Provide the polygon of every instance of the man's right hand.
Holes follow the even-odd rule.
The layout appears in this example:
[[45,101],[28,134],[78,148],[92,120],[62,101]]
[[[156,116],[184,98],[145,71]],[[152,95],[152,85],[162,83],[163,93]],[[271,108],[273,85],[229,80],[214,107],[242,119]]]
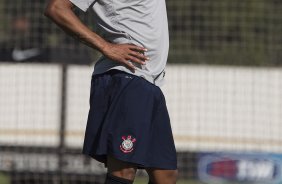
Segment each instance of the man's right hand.
[[84,43],[89,46],[103,53],[107,57],[113,60],[126,66],[133,72],[135,71],[135,67],[131,62],[137,63],[143,65],[149,59],[143,54],[146,50],[145,48],[130,44],[113,44],[107,41],[97,34],[91,30],[85,25],[83,24],[73,11],[74,5],[68,0],[50,0],[47,7],[45,11],[45,15],[55,22],[59,26],[65,31],[71,35],[77,38]]
[[133,73],[135,71],[135,67],[132,63],[132,62],[137,63],[143,65],[147,64],[145,63],[150,59],[143,54],[147,51],[147,49],[142,47],[131,44],[117,44],[109,43],[110,42],[106,43],[105,47],[103,47],[102,52],[105,56],[115,61],[124,65],[130,69]]

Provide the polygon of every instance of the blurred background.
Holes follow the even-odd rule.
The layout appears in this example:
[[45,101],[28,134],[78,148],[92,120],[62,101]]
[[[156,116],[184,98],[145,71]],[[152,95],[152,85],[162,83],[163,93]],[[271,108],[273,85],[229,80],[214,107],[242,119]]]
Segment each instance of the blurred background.
[[[170,50],[166,72],[166,85],[162,88],[167,100],[178,156],[178,163],[180,175],[179,184],[242,184],[282,184],[282,29],[282,0],[246,0],[242,1],[222,0],[166,0],[170,33]],[[89,106],[90,81],[95,61],[100,54],[69,37],[43,16],[46,0],[0,0],[0,184],[99,184],[104,182],[105,172],[103,165],[85,156],[81,155],[81,151]],[[77,9],[76,14],[93,30],[93,12],[89,11],[85,14]],[[146,173],[139,171],[136,183],[147,183]]]

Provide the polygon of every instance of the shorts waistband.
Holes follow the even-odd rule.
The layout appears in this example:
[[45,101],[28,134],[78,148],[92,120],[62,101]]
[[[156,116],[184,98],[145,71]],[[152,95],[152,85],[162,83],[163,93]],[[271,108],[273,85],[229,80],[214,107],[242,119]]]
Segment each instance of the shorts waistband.
[[155,75],[148,74],[137,69],[136,71],[135,69],[135,73],[133,73],[128,69],[126,67],[120,66],[115,66],[117,67],[113,67],[105,71],[100,73],[101,72],[95,72],[95,68],[92,75],[103,74],[101,73],[110,72],[116,72],[120,71],[125,72],[132,75],[140,77],[157,86],[162,86],[164,82],[165,72],[164,68],[159,74]]

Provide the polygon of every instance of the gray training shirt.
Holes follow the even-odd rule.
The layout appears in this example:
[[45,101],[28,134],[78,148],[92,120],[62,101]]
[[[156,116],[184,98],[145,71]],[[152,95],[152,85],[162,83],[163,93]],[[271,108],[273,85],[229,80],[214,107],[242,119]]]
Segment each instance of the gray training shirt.
[[160,86],[164,75],[164,70],[167,60],[169,45],[169,38],[167,18],[166,5],[165,0],[70,0],[74,5],[85,11],[90,7],[94,10],[94,22],[95,32],[111,43],[129,43],[144,47],[149,50],[144,54],[151,59],[144,65],[140,65],[132,62],[136,67],[135,73],[133,73],[124,66],[103,56],[99,58],[95,66],[93,74],[97,74],[102,73],[111,69],[117,69],[139,76],[143,77],[150,82]]

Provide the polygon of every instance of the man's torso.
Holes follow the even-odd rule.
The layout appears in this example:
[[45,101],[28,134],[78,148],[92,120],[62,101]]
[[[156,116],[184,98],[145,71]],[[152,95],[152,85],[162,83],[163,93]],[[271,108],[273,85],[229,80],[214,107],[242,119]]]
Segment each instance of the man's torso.
[[133,73],[125,67],[116,62],[109,59],[103,56],[98,60],[95,66],[94,74],[102,73],[112,68],[117,69],[140,76],[142,76],[150,81],[157,76],[164,70],[167,60],[169,45],[169,40],[167,16],[165,0],[95,0],[97,1],[89,0],[71,0],[74,4],[84,10],[87,6],[91,6],[94,12],[94,22],[95,32],[96,32],[105,39],[110,42],[119,44],[124,43],[130,43],[147,48],[149,50],[144,54],[151,59],[143,66],[136,64],[135,65],[137,69],[135,73]]

